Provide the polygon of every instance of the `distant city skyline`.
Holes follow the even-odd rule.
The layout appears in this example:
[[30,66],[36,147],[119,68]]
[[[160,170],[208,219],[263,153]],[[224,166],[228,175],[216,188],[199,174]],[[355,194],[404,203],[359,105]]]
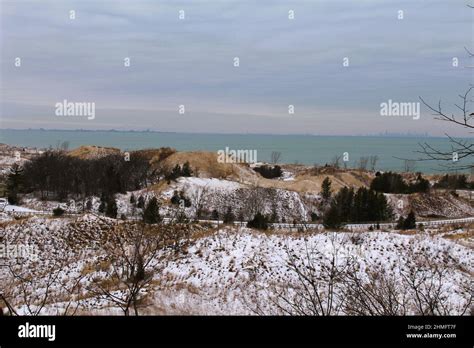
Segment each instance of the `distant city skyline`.
[[[463,68],[473,63],[463,47],[472,47],[472,13],[463,0],[432,0],[428,7],[424,1],[329,1],[208,1],[156,2],[151,0],[125,1],[23,1],[3,0],[0,4],[1,32],[1,105],[0,128],[28,129],[145,130],[191,133],[359,135],[384,133],[470,136],[469,130],[436,120],[422,104],[420,119],[401,116],[380,116],[381,103],[392,101],[402,103],[419,103],[419,96],[435,106],[440,99],[448,112],[456,112],[454,105],[473,81],[472,69]],[[55,104],[64,101],[95,103],[95,117],[58,117],[55,113]],[[239,57],[239,67],[235,66],[235,57]],[[294,11],[294,19],[289,18],[290,11]],[[291,105],[295,113],[288,113]]]
[[[173,131],[164,131],[148,129],[104,129],[94,129],[72,128],[66,129],[56,128],[0,128],[0,130],[9,131],[53,131],[64,132],[62,131],[71,132],[135,132],[139,133],[141,132],[145,133],[149,132],[158,133],[202,134],[226,134],[243,135],[247,134],[252,135],[290,135],[313,136],[336,136],[374,137],[418,137],[445,138],[445,135],[432,135],[426,132],[424,133],[417,133],[409,132],[403,133],[387,132],[389,131],[375,133],[345,134],[333,134],[329,135],[313,133],[249,133],[217,133],[211,132],[181,131],[177,132]],[[473,135],[469,134],[465,138],[474,137]]]

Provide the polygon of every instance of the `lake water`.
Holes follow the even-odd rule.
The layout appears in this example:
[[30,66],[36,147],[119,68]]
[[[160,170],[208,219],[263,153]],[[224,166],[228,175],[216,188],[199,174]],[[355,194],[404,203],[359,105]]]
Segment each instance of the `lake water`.
[[[435,147],[443,149],[450,149],[446,138],[387,137],[379,136],[327,136],[293,135],[215,134],[196,134],[122,131],[70,131],[48,130],[2,130],[0,132],[0,143],[29,147],[35,147],[46,148],[50,146],[55,147],[60,142],[69,141],[69,148],[73,148],[83,145],[94,145],[116,147],[125,150],[162,147],[167,146],[183,151],[199,150],[212,151],[223,150],[227,147],[236,150],[242,149],[257,150],[258,161],[269,161],[272,151],[282,152],[280,162],[284,163],[321,164],[330,163],[334,156],[341,155],[345,152],[349,153],[349,166],[353,166],[361,156],[378,155],[377,169],[400,171],[403,167],[403,160],[396,158],[420,158],[415,152],[420,149],[418,143],[426,142]],[[440,171],[439,163],[431,162],[417,162],[414,170],[429,173]]]

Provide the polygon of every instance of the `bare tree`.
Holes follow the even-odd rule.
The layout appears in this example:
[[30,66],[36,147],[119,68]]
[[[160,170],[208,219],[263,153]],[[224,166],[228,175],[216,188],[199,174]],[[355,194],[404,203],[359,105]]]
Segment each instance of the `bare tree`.
[[403,168],[405,173],[410,173],[414,172],[416,165],[416,161],[407,159],[405,159],[403,163],[404,163],[404,167]]
[[209,188],[206,184],[205,186],[200,186],[191,191],[190,195],[191,205],[193,208],[194,212],[194,216],[196,220],[200,219],[203,212],[203,209],[207,206],[210,196],[210,192]]
[[262,213],[264,212],[266,197],[267,190],[259,185],[258,181],[255,180],[251,187],[243,192],[243,202],[245,202],[244,209],[244,215],[252,219],[254,215],[259,212]]
[[252,277],[257,290],[250,298],[249,308],[257,314],[314,315],[369,315],[373,316],[384,315],[465,315],[472,311],[473,296],[472,283],[468,269],[464,275],[455,276],[453,272],[463,270],[463,265],[453,257],[453,253],[448,249],[435,252],[423,247],[413,240],[404,247],[406,256],[403,260],[399,259],[388,264],[378,261],[370,262],[357,256],[347,256],[342,250],[343,239],[339,241],[334,233],[331,239],[331,250],[319,250],[305,242],[304,249],[294,250],[288,247],[286,267],[290,272],[290,281],[284,284],[275,282],[261,289],[255,271],[259,266],[258,262],[254,262]]
[[[269,298],[271,303],[276,309],[278,314],[295,315],[327,316],[340,314],[343,304],[343,299],[341,295],[344,277],[349,264],[347,259],[341,252],[337,239],[337,234],[331,236],[331,251],[319,250],[316,247],[305,242],[305,249],[303,254],[286,246],[287,262],[287,267],[291,274],[295,276],[296,281],[283,285],[274,285],[269,293]],[[262,313],[262,308],[259,304],[256,309]]]
[[84,277],[80,275],[73,277],[69,275],[68,279],[63,279],[59,276],[64,272],[68,262],[57,259],[58,260],[49,260],[38,263],[35,268],[29,267],[25,267],[21,264],[9,264],[8,266],[10,277],[10,281],[4,280],[5,286],[0,287],[0,299],[5,305],[10,315],[17,315],[24,314],[32,316],[37,316],[43,314],[46,306],[56,302],[62,302],[62,308],[56,309],[58,315],[74,315],[77,311],[79,307],[79,300],[81,289],[81,281]]
[[[419,161],[443,161],[448,164],[443,166],[450,168],[465,169],[473,167],[471,163],[466,163],[471,159],[474,154],[474,143],[464,139],[457,139],[446,134],[450,144],[450,150],[436,148],[426,142],[419,144],[421,150],[415,152],[422,154],[422,158],[416,159]],[[432,106],[421,97],[419,98],[427,108],[433,112],[435,119],[453,124],[461,127],[465,129],[474,129],[473,117],[474,113],[470,112],[468,106],[472,101],[470,95],[474,87],[470,87],[463,95],[458,95],[462,102],[453,105],[460,111],[460,116],[444,111],[440,100],[437,107]],[[464,160],[462,165],[459,164],[460,160]]]
[[373,171],[375,171],[376,165],[379,158],[377,155],[372,155],[369,160],[370,162],[370,169]]
[[277,164],[279,161],[281,157],[281,152],[276,151],[272,151],[271,156],[271,163],[273,164]]
[[[438,161],[442,162],[441,167],[451,170],[462,169],[469,169],[473,167],[471,161],[474,154],[474,144],[468,140],[456,138],[446,134],[450,145],[450,149],[443,149],[435,147],[427,142],[419,143],[420,150],[414,152],[421,154],[417,161]],[[426,101],[420,95],[419,100],[432,112],[435,119],[455,125],[468,130],[470,134],[474,128],[473,118],[474,113],[470,111],[468,105],[474,101],[469,97],[474,87],[472,83],[463,95],[459,93],[460,103],[455,103],[454,105],[458,111],[457,115],[451,112],[446,111],[442,106],[441,100],[438,101],[438,105],[434,106]],[[467,53],[471,59],[474,55],[467,47],[464,47]],[[467,7],[474,9],[474,7],[468,4]],[[472,69],[472,66],[467,67]]]
[[373,263],[367,266],[363,272],[360,263],[354,260],[345,275],[344,298],[344,313],[351,315],[381,315],[390,316],[407,314],[407,291],[401,286],[395,273],[387,271],[382,265]]
[[105,265],[101,271],[106,275],[102,277],[93,276],[89,289],[92,293],[105,298],[120,308],[127,317],[132,309],[137,316],[139,306],[145,295],[145,289],[149,287],[155,273],[160,269],[160,263],[157,257],[158,252],[164,247],[165,238],[160,225],[150,225],[142,223],[133,224],[121,224],[116,226],[112,233],[108,234],[107,240],[103,242],[102,248],[105,252],[103,261]]
[[[423,249],[418,250],[411,244],[407,249],[408,255],[406,267],[401,271],[402,281],[405,286],[410,292],[413,311],[419,315],[464,315],[471,307],[473,299],[472,283],[470,279],[461,281],[454,289],[447,286],[453,276],[452,271],[460,266],[450,255],[449,251],[445,251],[440,260],[427,252]],[[463,300],[454,307],[448,300],[454,290]]]
[[361,157],[360,157],[358,166],[359,170],[366,170],[369,162],[369,157],[363,156]]
[[340,161],[342,157],[342,155],[337,156],[337,155],[333,157],[331,161],[331,166],[337,169],[340,168]]

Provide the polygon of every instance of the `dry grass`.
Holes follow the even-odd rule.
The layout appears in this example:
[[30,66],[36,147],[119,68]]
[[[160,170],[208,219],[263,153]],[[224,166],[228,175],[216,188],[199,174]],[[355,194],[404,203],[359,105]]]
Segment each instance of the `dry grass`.
[[451,240],[456,240],[473,238],[474,236],[474,232],[470,231],[464,233],[448,234],[444,234],[443,237],[444,238]]
[[[333,192],[337,192],[342,187],[346,186],[358,188],[358,187],[367,186],[369,175],[368,173],[359,174],[355,175],[351,170],[347,172],[339,172],[332,174],[322,174],[314,175],[307,173],[297,175],[293,181],[284,181],[259,178],[258,185],[265,187],[272,187],[294,191],[301,193],[310,192],[317,193],[321,192],[322,183],[327,176],[332,181],[332,188]],[[364,181],[359,176],[364,175]]]
[[175,153],[176,153],[176,150],[172,148],[166,147],[162,147],[164,148],[152,149],[147,149],[137,150],[132,153],[137,154],[138,154],[144,157],[150,161],[150,163],[156,163],[160,162],[164,160]]
[[113,154],[119,154],[121,153],[120,149],[111,147],[103,147],[92,145],[86,145],[72,150],[68,152],[68,156],[77,157],[81,159],[91,159],[108,155]]
[[[219,163],[217,160],[217,153],[211,152],[197,151],[195,152],[178,152],[174,153],[161,162],[154,162],[155,167],[159,166],[169,170],[177,164],[181,165],[188,161],[198,177],[226,179],[252,184],[255,183],[262,187],[269,188],[276,188],[299,192],[308,192],[319,193],[324,179],[328,176],[332,182],[333,191],[337,191],[344,186],[356,187],[367,186],[373,177],[372,173],[353,170],[346,170],[340,169],[331,171],[327,168],[318,168],[317,172],[307,166],[297,165],[281,165],[284,170],[288,170],[295,174],[295,180],[286,181],[264,178],[254,171],[246,164]],[[163,189],[164,187],[155,187],[153,189]]]
[[201,177],[226,178],[236,173],[238,165],[226,163],[219,163],[217,160],[217,153],[211,152],[198,151],[196,152],[178,152],[171,155],[163,161],[162,166],[169,169],[173,168],[177,164],[182,165],[186,162],[189,162],[193,171]]

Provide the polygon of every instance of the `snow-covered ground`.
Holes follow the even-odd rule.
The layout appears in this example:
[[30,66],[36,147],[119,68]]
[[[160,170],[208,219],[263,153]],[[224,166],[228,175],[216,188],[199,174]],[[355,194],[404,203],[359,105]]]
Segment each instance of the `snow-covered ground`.
[[[142,314],[254,314],[257,306],[266,314],[276,313],[271,300],[273,286],[286,288],[298,285],[298,277],[288,266],[290,255],[297,255],[299,263],[304,266],[306,255],[315,255],[314,261],[317,271],[327,267],[331,254],[336,248],[340,255],[339,260],[356,260],[363,275],[371,269],[384,270],[399,280],[404,269],[424,255],[433,267],[446,267],[447,273],[441,284],[444,294],[448,294],[444,300],[445,305],[452,309],[453,315],[466,301],[460,291],[461,285],[472,280],[474,254],[471,247],[459,243],[457,238],[446,239],[435,230],[413,235],[403,235],[393,232],[288,234],[284,232],[270,234],[244,228],[224,227],[218,231],[199,229],[186,247],[177,253],[170,249],[163,249],[154,257],[160,271],[154,274],[153,285],[148,289],[144,307],[140,309]],[[103,269],[106,258],[103,247],[104,239],[113,227],[125,222],[89,215],[77,218],[56,219],[35,217],[1,226],[0,234],[7,245],[28,245],[38,258],[28,257],[21,259],[21,271],[34,276],[34,287],[31,292],[39,296],[44,293],[48,277],[57,271],[58,279],[50,288],[50,300],[41,313],[60,314],[68,302],[69,296],[63,289],[71,287],[80,278],[79,300],[74,296],[73,306],[78,305],[78,314],[120,314],[121,310],[102,298],[87,291],[93,281],[106,281]],[[15,286],[7,268],[0,268],[1,286],[6,286],[18,303],[14,303],[20,313],[28,313],[27,307],[21,305],[20,289]],[[459,236],[461,231],[451,231],[452,236]],[[410,308],[408,313],[415,314],[416,308]],[[345,314],[342,309],[334,314]],[[472,234],[467,238],[472,240]]]
[[39,211],[31,209],[22,206],[14,205],[6,205],[4,209],[4,212],[23,212],[34,213]]
[[[256,186],[251,184],[219,179],[211,178],[182,177],[170,185],[169,188],[162,193],[163,198],[168,199],[172,196],[174,191],[183,192],[186,198],[190,200],[193,207],[201,205],[209,212],[216,209],[222,214],[226,211],[227,207],[231,208],[235,216],[242,214],[245,220],[251,219],[257,211],[269,215],[275,213],[280,221],[285,220],[291,222],[295,219],[299,221],[308,219],[309,213],[305,203],[298,192],[274,188],[265,188]],[[192,208],[185,210],[190,218],[194,217],[195,210]]]

